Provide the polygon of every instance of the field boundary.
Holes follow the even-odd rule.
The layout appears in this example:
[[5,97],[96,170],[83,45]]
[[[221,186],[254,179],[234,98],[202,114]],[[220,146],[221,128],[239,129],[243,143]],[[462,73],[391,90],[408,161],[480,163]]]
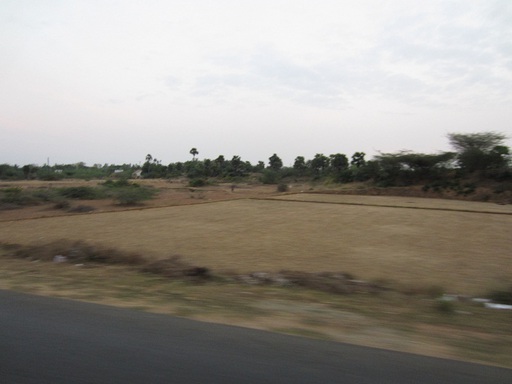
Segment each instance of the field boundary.
[[[81,212],[73,213],[67,213],[44,216],[36,216],[32,217],[3,219],[0,216],[0,222],[17,222],[33,220],[57,218],[63,217],[117,213],[132,211],[139,211],[155,209],[179,207],[185,207],[209,204],[222,203],[243,200],[248,200],[282,202],[320,204],[345,205],[354,206],[392,208],[399,208],[420,210],[471,213],[501,215],[512,216],[512,212],[504,212],[481,210],[464,209],[433,207],[425,207],[411,206],[396,204],[378,204],[350,202],[341,202],[312,200],[290,199],[283,199],[278,195],[268,197],[236,197],[228,199],[209,201],[199,201],[192,204],[174,204],[154,206],[144,206],[128,207],[121,209],[112,209],[82,213]],[[315,195],[333,195],[329,193],[322,193],[316,192]],[[298,193],[289,193],[284,196],[301,195]],[[348,195],[351,196],[358,196],[356,195]]]
[[243,200],[249,200],[249,198],[234,198],[232,199],[221,200],[213,201],[204,201],[198,202],[191,204],[175,204],[155,206],[149,206],[127,207],[123,209],[116,209],[96,211],[85,212],[67,213],[54,215],[44,216],[39,216],[23,218],[13,219],[0,219],[0,223],[3,222],[14,222],[44,219],[58,218],[75,216],[119,213],[130,211],[139,211],[155,209],[193,206],[226,202],[232,201]]
[[[355,203],[356,202],[343,202],[321,201],[312,201],[296,199],[281,199],[278,197],[267,197],[263,198],[259,197],[253,197],[251,198],[246,198],[249,200],[265,200],[269,201],[292,202],[304,203],[321,204],[349,205],[354,206],[376,207],[391,208],[400,208],[421,210],[442,211],[452,212],[473,213],[492,214],[503,215],[507,215],[512,216],[512,212],[502,212],[478,210],[447,208],[418,207],[417,207],[394,204],[393,205],[387,204]],[[320,193],[315,193],[320,195]]]

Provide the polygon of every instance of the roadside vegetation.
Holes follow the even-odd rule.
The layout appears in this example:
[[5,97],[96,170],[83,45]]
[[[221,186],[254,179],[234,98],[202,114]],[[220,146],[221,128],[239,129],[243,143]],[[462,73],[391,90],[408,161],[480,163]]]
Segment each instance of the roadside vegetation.
[[[371,292],[361,290],[349,291],[334,291],[319,282],[328,275],[308,275],[303,284],[291,283],[283,284],[261,275],[255,282],[192,264],[176,256],[155,261],[142,255],[86,243],[62,240],[51,243],[27,246],[2,244],[0,248],[0,288],[115,305],[137,309],[256,328],[309,337],[355,343],[441,357],[456,358],[512,367],[512,337],[510,333],[510,312],[489,309],[467,297],[443,297],[443,287],[426,287],[422,290],[377,289]],[[506,303],[512,295],[512,288],[501,291],[481,292],[483,297]]]
[[156,189],[146,186],[142,186],[124,179],[117,180],[108,180],[95,186],[79,186],[54,188],[50,184],[48,187],[34,188],[9,187],[0,189],[0,209],[11,209],[43,204],[54,203],[54,208],[61,209],[66,209],[70,208],[70,201],[82,201],[102,199],[111,199],[114,203],[127,206],[139,204],[154,197],[157,192]]
[[[448,139],[454,151],[427,154],[404,151],[393,153],[381,153],[368,160],[364,152],[358,151],[349,156],[341,153],[326,155],[318,152],[311,160],[301,156],[296,157],[292,166],[284,166],[280,157],[276,153],[269,157],[267,162],[262,161],[252,164],[237,155],[229,159],[221,155],[214,159],[199,159],[197,147],[191,149],[192,160],[165,164],[148,153],[142,166],[129,164],[116,165],[98,164],[87,166],[83,163],[54,165],[50,166],[0,164],[0,180],[59,180],[71,178],[82,179],[126,180],[130,178],[157,179],[189,178],[190,187],[200,187],[219,182],[239,182],[256,180],[264,184],[274,184],[284,191],[285,185],[296,181],[327,184],[366,183],[379,188],[421,186],[425,192],[435,192],[441,196],[447,193],[461,197],[471,197],[475,200],[498,200],[506,202],[512,202],[512,169],[510,148],[504,145],[505,135],[493,131],[469,134],[449,133]],[[131,204],[139,198],[143,201],[142,194],[131,189],[123,192],[118,202]],[[480,187],[486,187],[486,194],[478,193]]]

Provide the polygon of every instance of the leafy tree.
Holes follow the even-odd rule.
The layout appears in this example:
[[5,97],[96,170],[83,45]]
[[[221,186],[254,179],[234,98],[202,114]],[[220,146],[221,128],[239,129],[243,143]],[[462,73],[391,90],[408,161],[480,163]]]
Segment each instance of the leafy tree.
[[324,173],[327,168],[328,168],[329,164],[329,158],[328,158],[322,154],[316,154],[314,158],[311,160],[310,165],[312,171],[315,176],[317,177]]
[[305,171],[306,171],[307,167],[305,160],[306,159],[302,156],[298,156],[297,158],[296,156],[293,166],[293,168],[297,173],[300,176],[304,175]]
[[365,155],[367,155],[363,152],[356,152],[352,155],[350,164],[356,167],[357,168],[359,168],[365,165],[366,161],[365,160]]
[[336,154],[330,155],[330,168],[336,173],[338,173],[348,168],[349,163],[347,158],[346,155],[337,153],[339,154]]
[[455,155],[454,153],[448,152],[437,154],[429,154],[415,153],[407,151],[402,151],[397,153],[384,153],[374,157],[377,164],[377,168],[373,168],[374,173],[373,178],[384,186],[393,185],[408,185],[416,182],[437,179],[446,176],[449,170],[446,166]]
[[508,147],[501,145],[506,138],[504,134],[493,132],[482,132],[480,133],[463,134],[461,133],[452,133],[448,134],[448,138],[451,144],[457,152],[457,159],[460,166],[466,172],[471,173],[478,171],[484,171],[488,169],[497,168],[507,165],[509,151]]
[[352,181],[352,172],[348,169],[349,163],[348,158],[343,154],[336,154],[330,155],[329,161],[330,165],[330,172],[332,176],[336,182],[347,182]]
[[203,162],[204,173],[205,177],[213,176],[213,162],[209,159],[204,159]]
[[194,160],[193,161],[189,161],[185,162],[184,166],[186,175],[190,179],[202,178],[206,176],[205,175],[204,163],[200,161]]
[[449,133],[448,136],[451,145],[460,153],[470,149],[477,149],[483,152],[489,152],[495,147],[502,144],[502,143],[506,138],[506,136],[500,133],[492,132],[483,132],[479,133],[466,134],[458,133]]
[[214,177],[217,177],[222,176],[225,171],[226,166],[226,162],[224,157],[223,155],[219,155],[216,159],[213,160],[211,165],[210,166],[210,175]]
[[29,179],[29,177],[31,173],[31,166],[29,165],[25,165],[22,167],[23,173],[26,179]]
[[230,177],[241,177],[246,175],[247,173],[247,164],[241,160],[240,156],[234,155],[230,161],[229,160],[229,164],[227,168],[227,175]]
[[220,155],[213,161],[218,164],[223,165],[225,161],[225,159],[223,155]]
[[269,168],[275,171],[279,171],[282,168],[283,164],[282,160],[274,153],[269,159]]
[[258,163],[254,166],[253,171],[256,172],[262,172],[265,168],[265,163],[262,161],[258,161]]

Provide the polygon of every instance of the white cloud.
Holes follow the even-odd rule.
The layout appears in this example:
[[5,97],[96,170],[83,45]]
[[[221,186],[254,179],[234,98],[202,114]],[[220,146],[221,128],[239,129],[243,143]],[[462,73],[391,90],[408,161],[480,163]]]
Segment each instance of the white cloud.
[[[512,4],[508,1],[432,1],[413,4],[409,1],[354,1],[322,0],[315,2],[283,0],[239,1],[231,0],[147,1],[16,1],[0,3],[0,66],[3,92],[0,96],[0,133],[10,136],[16,145],[2,145],[3,162],[38,162],[50,153],[67,153],[61,162],[135,162],[149,151],[165,161],[188,159],[188,147],[201,145],[200,154],[238,154],[255,162],[277,152],[287,161],[301,154],[325,153],[403,149],[434,151],[447,144],[444,135],[450,131],[498,130],[512,135],[510,124],[512,95]],[[89,144],[67,151],[68,145],[77,141]],[[40,146],[31,141],[53,137]],[[113,143],[106,146],[99,138]]]

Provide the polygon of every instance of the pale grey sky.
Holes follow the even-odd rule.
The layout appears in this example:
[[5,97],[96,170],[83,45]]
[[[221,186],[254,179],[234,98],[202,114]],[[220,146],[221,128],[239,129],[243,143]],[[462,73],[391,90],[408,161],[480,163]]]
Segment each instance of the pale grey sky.
[[149,152],[165,164],[190,159],[189,150],[196,146],[200,158],[237,155],[254,163],[276,153],[290,166],[297,155],[311,158],[316,154],[367,152],[369,157],[377,153],[404,150],[429,153],[449,149],[447,132],[497,131],[512,136],[512,0],[451,1],[295,0],[0,0],[0,163],[43,164],[49,156],[51,163],[140,163]]

